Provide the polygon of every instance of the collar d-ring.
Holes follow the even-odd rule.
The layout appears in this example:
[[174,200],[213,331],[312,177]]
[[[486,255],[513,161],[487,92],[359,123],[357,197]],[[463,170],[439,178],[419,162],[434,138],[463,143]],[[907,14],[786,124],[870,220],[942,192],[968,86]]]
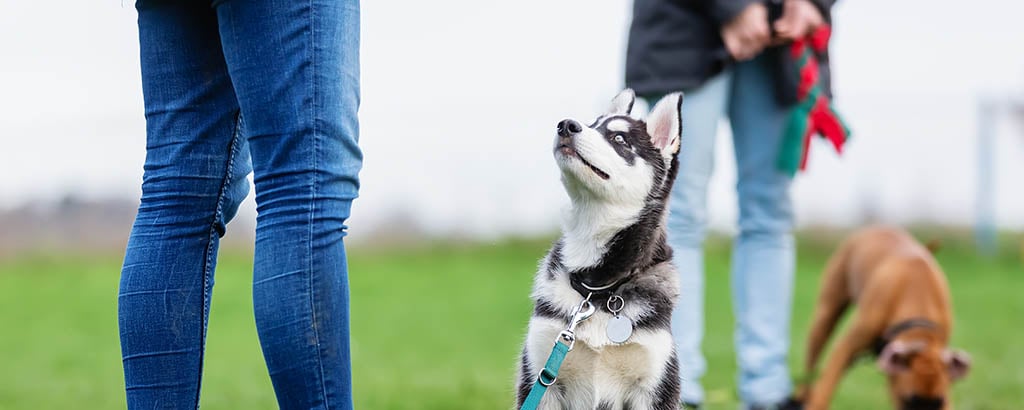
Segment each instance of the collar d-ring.
[[618,295],[613,295],[609,297],[605,305],[612,314],[616,314],[621,311],[624,307],[625,303],[624,299]]

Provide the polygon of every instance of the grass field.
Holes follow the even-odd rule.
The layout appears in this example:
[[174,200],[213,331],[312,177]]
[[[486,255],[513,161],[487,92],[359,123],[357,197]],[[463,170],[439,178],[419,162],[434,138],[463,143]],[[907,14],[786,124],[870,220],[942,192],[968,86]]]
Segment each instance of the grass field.
[[[366,409],[509,409],[516,358],[531,305],[527,297],[536,262],[550,243],[545,239],[484,244],[443,244],[407,249],[360,248],[350,250],[354,377],[357,408]],[[39,254],[0,260],[0,409],[107,409],[124,407],[116,315],[116,296],[120,254],[70,255]],[[1018,249],[1008,249],[998,258],[976,257],[969,246],[951,243],[937,255],[951,279],[956,315],[955,345],[967,349],[974,357],[973,373],[954,389],[958,409],[1024,409],[1024,274]],[[223,252],[218,270],[208,340],[202,400],[203,409],[271,409],[276,407],[256,337],[250,299],[251,262],[247,252]],[[728,293],[728,245],[717,239],[708,246],[706,353],[710,370],[705,379],[710,409],[736,408],[731,314]],[[818,282],[818,273],[834,242],[804,239],[801,243],[794,310],[792,363],[797,370],[802,362],[803,340]],[[874,409],[888,407],[881,375],[866,361],[844,379],[835,402],[835,409]]]

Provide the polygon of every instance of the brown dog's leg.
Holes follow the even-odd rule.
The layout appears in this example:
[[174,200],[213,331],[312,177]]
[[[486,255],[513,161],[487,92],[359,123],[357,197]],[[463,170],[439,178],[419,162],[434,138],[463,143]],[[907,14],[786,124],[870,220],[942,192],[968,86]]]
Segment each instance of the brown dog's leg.
[[809,394],[809,399],[806,403],[805,410],[826,410],[840,379],[857,354],[867,349],[876,337],[884,331],[885,321],[889,309],[883,301],[891,300],[894,288],[883,282],[873,282],[864,290],[858,303],[858,310],[848,330],[836,343],[818,380]]
[[[891,401],[894,409],[898,409],[901,408],[901,404],[899,396],[894,387],[890,379],[888,390],[889,392]],[[948,410],[947,408],[942,410]]]
[[824,368],[821,372],[821,377],[814,383],[814,387],[810,393],[805,410],[822,410],[828,408],[828,403],[836,391],[836,387],[857,354],[867,347],[875,333],[859,328],[855,324],[836,342],[836,346],[829,356]]
[[822,275],[822,281],[806,346],[804,379],[798,389],[796,396],[799,401],[808,401],[808,391],[809,385],[813,380],[818,361],[826,343],[840,317],[850,305],[850,294],[847,283],[846,277],[848,246],[844,245],[830,259]]

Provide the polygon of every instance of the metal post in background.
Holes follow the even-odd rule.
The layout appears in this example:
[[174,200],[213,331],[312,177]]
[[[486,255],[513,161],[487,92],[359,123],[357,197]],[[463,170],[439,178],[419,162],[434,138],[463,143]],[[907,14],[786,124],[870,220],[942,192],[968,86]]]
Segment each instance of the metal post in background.
[[979,104],[977,138],[978,142],[976,208],[975,235],[975,241],[979,251],[986,255],[994,255],[997,250],[997,234],[995,225],[994,158],[994,150],[996,122],[996,102],[990,99],[984,98]]

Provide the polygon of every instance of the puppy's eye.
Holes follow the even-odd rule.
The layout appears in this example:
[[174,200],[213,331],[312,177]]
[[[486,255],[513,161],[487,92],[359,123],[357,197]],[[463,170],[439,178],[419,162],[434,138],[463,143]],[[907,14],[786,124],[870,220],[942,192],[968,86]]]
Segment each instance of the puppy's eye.
[[623,146],[626,142],[622,134],[616,134],[614,137],[614,141],[619,144],[623,144]]

